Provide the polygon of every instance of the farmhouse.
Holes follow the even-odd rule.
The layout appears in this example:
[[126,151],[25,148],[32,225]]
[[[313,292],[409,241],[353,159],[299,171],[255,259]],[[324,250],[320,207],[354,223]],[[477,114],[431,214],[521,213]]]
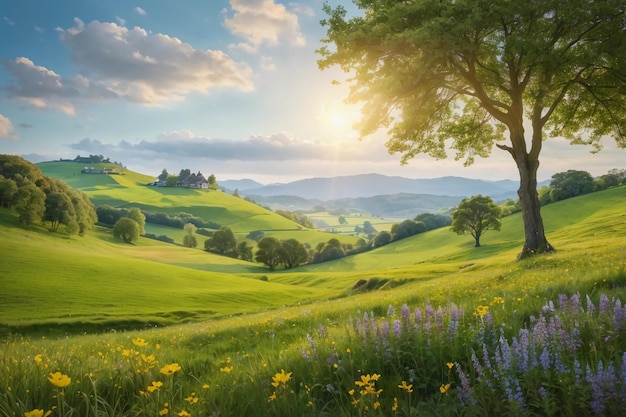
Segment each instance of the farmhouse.
[[192,174],[187,177],[180,182],[180,187],[191,188],[204,189],[208,189],[208,182],[202,174],[198,173],[199,174]]

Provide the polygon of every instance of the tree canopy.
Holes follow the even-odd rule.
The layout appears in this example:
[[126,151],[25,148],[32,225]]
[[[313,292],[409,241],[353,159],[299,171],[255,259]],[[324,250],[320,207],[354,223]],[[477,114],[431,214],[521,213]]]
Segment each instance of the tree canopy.
[[501,224],[500,218],[502,214],[501,210],[493,201],[491,197],[479,195],[468,198],[462,200],[452,214],[452,219],[451,230],[460,235],[469,234],[475,239],[475,247],[480,247],[480,237],[488,230],[500,230]]
[[130,218],[126,217],[121,217],[115,224],[113,228],[113,234],[115,238],[119,238],[128,243],[132,243],[136,241],[139,237],[139,226],[136,221]]
[[324,5],[328,18],[321,22],[328,28],[318,63],[322,70],[337,65],[347,73],[350,90],[348,102],[362,104],[362,120],[359,126],[362,137],[386,128],[388,136],[387,146],[390,152],[402,154],[401,162],[406,163],[418,154],[426,154],[436,158],[445,158],[449,149],[455,152],[455,158],[471,165],[476,156],[487,157],[495,146],[509,154],[518,168],[521,183],[518,191],[526,240],[520,257],[553,250],[546,237],[536,189],[540,153],[545,139],[559,136],[600,149],[603,137],[611,136],[621,148],[626,146],[626,25],[624,1],[547,0],[540,2],[509,0],[419,0],[412,1],[362,0],[354,2],[362,13],[350,17],[345,7]]
[[257,251],[255,255],[255,260],[266,265],[272,271],[280,264],[281,260],[281,254],[282,250],[280,241],[276,238],[272,237],[265,237],[259,241],[257,245]]
[[219,254],[233,257],[237,257],[237,249],[236,251],[237,242],[232,230],[226,226],[222,226],[219,230],[214,232],[211,238],[207,239],[204,244],[205,250]]

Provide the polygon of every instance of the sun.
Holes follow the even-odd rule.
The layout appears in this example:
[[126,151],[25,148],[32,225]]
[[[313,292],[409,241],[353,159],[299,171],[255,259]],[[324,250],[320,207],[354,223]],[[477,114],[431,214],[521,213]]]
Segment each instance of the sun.
[[322,107],[319,114],[319,118],[327,128],[336,131],[347,132],[353,130],[355,124],[358,120],[359,116],[357,110],[342,103],[335,102],[326,105]]

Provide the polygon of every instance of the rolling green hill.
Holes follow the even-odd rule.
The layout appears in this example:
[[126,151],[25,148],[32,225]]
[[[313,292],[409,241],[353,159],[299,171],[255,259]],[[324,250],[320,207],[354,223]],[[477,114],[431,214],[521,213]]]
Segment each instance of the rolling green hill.
[[[346,243],[355,243],[357,238],[349,236],[338,236],[306,230],[297,223],[250,202],[219,191],[215,191],[181,188],[148,186],[154,178],[125,169],[113,164],[91,164],[95,168],[115,168],[121,175],[81,174],[80,170],[85,167],[83,163],[54,161],[36,164],[45,175],[63,180],[73,187],[86,193],[94,205],[110,205],[117,208],[137,207],[148,212],[173,214],[183,212],[229,227],[235,234],[238,239],[243,239],[249,232],[257,230],[265,231],[268,236],[284,231],[297,232],[300,242],[309,244],[313,247],[334,237]],[[177,243],[181,243],[184,233],[182,229],[171,229],[148,224],[145,231],[158,235],[164,234],[174,239]]]
[[[48,232],[43,226],[24,227],[18,224],[14,213],[0,209],[0,252],[4,256],[0,268],[0,325],[10,329],[48,329],[67,325],[73,331],[163,325],[219,317],[347,296],[358,280],[375,281],[387,290],[401,285],[401,292],[387,292],[385,296],[446,298],[451,296],[466,297],[489,288],[495,279],[503,289],[511,282],[510,291],[530,292],[556,281],[581,279],[579,274],[610,274],[625,268],[626,252],[626,187],[622,186],[549,205],[542,209],[549,239],[558,250],[556,254],[537,258],[542,266],[555,265],[550,277],[532,274],[532,261],[514,262],[522,243],[522,226],[519,214],[504,218],[501,232],[488,232],[483,239],[483,247],[474,249],[471,237],[456,235],[444,228],[399,241],[369,252],[331,262],[271,273],[259,265],[142,238],[136,245],[127,245],[113,239],[110,230],[98,227],[83,238]],[[282,238],[295,237],[302,241],[321,235],[325,241],[329,235],[320,232],[297,229],[291,222],[259,207],[223,193],[176,189],[155,189],[143,186],[141,176],[130,174],[117,176],[103,176],[99,184],[90,176],[74,178],[74,185],[84,190],[96,201],[129,198],[128,207],[135,204],[160,210],[204,212],[205,207],[225,213],[221,219],[243,230],[264,222],[268,227],[288,229],[276,233]],[[44,172],[50,174],[52,168],[59,170],[58,163],[50,163]],[[586,254],[599,252],[606,258],[589,258]],[[529,287],[514,285],[522,277]],[[269,282],[259,280],[264,275],[269,277]]]

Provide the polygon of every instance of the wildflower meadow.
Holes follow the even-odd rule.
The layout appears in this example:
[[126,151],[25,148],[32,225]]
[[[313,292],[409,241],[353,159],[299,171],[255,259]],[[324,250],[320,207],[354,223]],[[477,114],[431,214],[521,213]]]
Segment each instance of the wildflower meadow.
[[201,324],[133,333],[83,336],[54,340],[11,337],[3,342],[0,372],[0,415],[34,417],[51,416],[419,416],[423,415],[592,416],[619,415],[626,407],[626,307],[617,296],[572,293],[547,300],[535,312],[521,314],[505,296],[495,296],[475,305],[433,305],[429,302],[415,306],[389,304],[386,309],[357,310],[339,320],[314,315],[279,318],[252,323],[248,318],[222,331]]

